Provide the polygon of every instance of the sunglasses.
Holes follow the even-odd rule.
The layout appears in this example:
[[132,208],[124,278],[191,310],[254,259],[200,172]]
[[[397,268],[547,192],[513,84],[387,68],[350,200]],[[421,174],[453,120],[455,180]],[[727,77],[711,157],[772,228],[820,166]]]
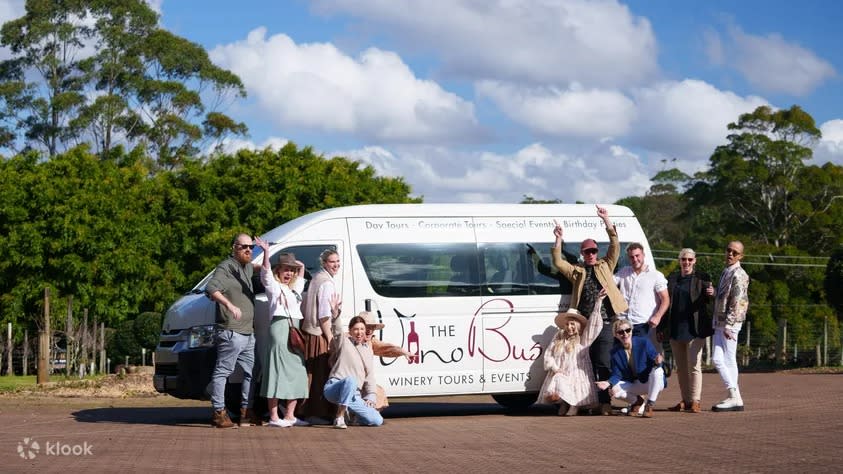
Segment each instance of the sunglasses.
[[253,244],[234,244],[234,248],[238,250],[250,250],[254,249],[255,245]]
[[596,248],[589,248],[583,250],[582,253],[587,255],[596,254],[598,253],[598,249]]
[[616,333],[618,336],[622,336],[625,334],[629,334],[633,331],[632,330],[631,328],[627,328],[623,329],[619,329]]
[[738,256],[736,255],[741,255],[741,252],[738,251],[733,249],[727,248],[726,250],[726,254],[729,255],[733,255]]
[[687,262],[693,261],[696,259],[694,258],[680,258],[680,261],[689,261]]

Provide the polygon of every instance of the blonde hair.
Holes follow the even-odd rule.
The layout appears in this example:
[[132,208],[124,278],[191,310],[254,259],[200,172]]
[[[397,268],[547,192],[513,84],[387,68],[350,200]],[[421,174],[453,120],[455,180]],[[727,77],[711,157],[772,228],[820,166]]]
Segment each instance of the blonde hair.
[[688,255],[693,258],[696,256],[695,251],[691,248],[684,248],[680,250],[678,257],[678,258],[682,259],[683,255]]
[[613,324],[612,330],[615,335],[622,325],[630,326],[628,327],[632,330],[632,325],[628,320],[624,319],[616,319]]
[[[281,280],[279,276],[282,272],[285,267],[290,268],[294,268],[296,267],[291,267],[281,264],[276,264],[272,269],[272,273],[274,278],[280,282]],[[289,282],[287,286],[292,289],[297,280],[298,274],[296,270]]]
[[[568,333],[567,328],[559,328],[552,344],[552,352],[555,354],[559,354],[564,347],[565,352],[570,353],[575,349],[579,339],[576,335]],[[575,320],[581,331],[582,329],[580,322]]]

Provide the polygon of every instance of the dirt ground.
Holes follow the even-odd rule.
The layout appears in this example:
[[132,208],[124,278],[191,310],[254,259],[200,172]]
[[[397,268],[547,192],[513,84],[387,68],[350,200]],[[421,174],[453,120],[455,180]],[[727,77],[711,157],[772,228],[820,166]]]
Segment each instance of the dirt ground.
[[210,412],[207,402],[185,401],[162,396],[102,397],[28,393],[0,396],[0,472],[208,472],[233,469],[238,471],[279,470],[285,472],[507,472],[528,470],[534,472],[638,471],[699,472],[838,472],[843,422],[843,375],[779,373],[741,374],[746,411],[740,413],[712,413],[709,407],[724,395],[718,375],[706,373],[703,384],[703,414],[690,414],[665,411],[679,399],[674,377],[660,399],[654,419],[642,419],[619,415],[607,417],[556,417],[551,406],[536,406],[522,413],[507,412],[486,396],[392,399],[392,406],[385,412],[386,424],[379,428],[350,427],[346,430],[318,427],[281,429],[257,427],[217,430],[208,425]]

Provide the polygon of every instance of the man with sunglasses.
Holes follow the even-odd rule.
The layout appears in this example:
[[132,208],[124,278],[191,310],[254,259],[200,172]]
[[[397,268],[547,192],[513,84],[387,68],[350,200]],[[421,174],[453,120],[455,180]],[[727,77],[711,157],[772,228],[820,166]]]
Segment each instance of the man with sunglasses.
[[640,415],[645,418],[651,418],[653,414],[653,409],[659,394],[666,387],[664,370],[662,365],[663,357],[655,348],[648,337],[642,336],[633,336],[633,328],[629,321],[624,319],[617,319],[613,325],[614,336],[618,341],[611,352],[612,373],[608,381],[596,382],[597,387],[602,390],[607,388],[615,398],[622,399],[631,404],[628,414],[632,416]]
[[[570,281],[573,287],[569,307],[575,308],[582,314],[591,314],[601,289],[605,288],[607,297],[603,300],[600,310],[603,325],[599,336],[590,347],[590,356],[595,375],[595,380],[604,381],[608,379],[611,371],[610,352],[613,346],[612,321],[616,315],[627,310],[627,304],[615,283],[613,275],[620,253],[620,246],[616,229],[609,218],[607,209],[597,205],[597,216],[602,219],[609,238],[609,245],[605,258],[598,258],[598,246],[596,241],[590,238],[581,242],[580,250],[583,260],[581,265],[570,264],[562,255],[563,229],[557,221],[554,230],[555,241],[551,251],[554,265],[564,277]],[[611,415],[611,396],[605,389],[598,393],[601,415]]]
[[738,334],[746,317],[748,306],[748,293],[749,277],[740,264],[744,254],[744,245],[739,241],[732,241],[727,245],[725,259],[727,265],[721,274],[716,294],[714,306],[714,328],[712,360],[729,393],[728,397],[712,407],[712,411],[744,411],[744,406],[738,385],[738,369],[736,356]]
[[232,242],[232,251],[230,256],[216,267],[205,289],[206,295],[216,303],[216,317],[217,331],[215,337],[217,352],[216,363],[208,389],[213,410],[212,425],[218,428],[228,428],[234,426],[225,408],[225,388],[227,379],[235,369],[235,365],[239,365],[244,373],[241,392],[240,426],[249,426],[249,421],[260,425],[259,418],[254,415],[251,409],[252,398],[251,385],[252,374],[254,367],[254,290],[252,284],[252,278],[255,268],[252,262],[253,240],[248,234],[240,233]]

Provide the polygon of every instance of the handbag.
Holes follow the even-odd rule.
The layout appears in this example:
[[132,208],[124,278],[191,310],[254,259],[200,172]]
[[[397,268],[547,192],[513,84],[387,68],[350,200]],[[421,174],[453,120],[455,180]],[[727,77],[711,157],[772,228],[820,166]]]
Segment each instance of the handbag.
[[305,344],[304,337],[300,329],[294,326],[291,318],[288,318],[289,327],[288,348],[293,353],[304,356],[305,351]]
[[290,352],[303,356],[305,353],[305,343],[303,334],[300,329],[293,325],[291,314],[287,304],[287,300],[282,290],[281,296],[287,315],[287,319],[289,324],[288,343],[288,348]]

